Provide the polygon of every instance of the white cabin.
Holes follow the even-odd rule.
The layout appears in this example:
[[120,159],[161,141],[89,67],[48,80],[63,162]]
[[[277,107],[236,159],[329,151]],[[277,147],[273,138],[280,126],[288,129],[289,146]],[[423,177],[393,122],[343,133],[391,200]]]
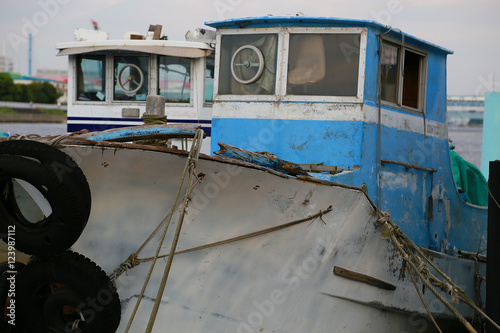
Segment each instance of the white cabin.
[[[211,134],[212,102],[214,69],[214,44],[210,42],[213,32],[201,29],[189,33],[190,41],[171,41],[157,34],[153,36],[145,36],[130,34],[124,40],[107,40],[107,34],[82,34],[80,28],[74,42],[61,43],[56,46],[61,56],[65,55],[69,56],[68,80],[68,133],[86,129],[92,131],[143,124],[141,118],[146,110],[146,95],[151,94],[165,96],[165,113],[168,123],[195,124],[201,125],[209,141]],[[209,153],[210,144],[207,144],[205,153]]]

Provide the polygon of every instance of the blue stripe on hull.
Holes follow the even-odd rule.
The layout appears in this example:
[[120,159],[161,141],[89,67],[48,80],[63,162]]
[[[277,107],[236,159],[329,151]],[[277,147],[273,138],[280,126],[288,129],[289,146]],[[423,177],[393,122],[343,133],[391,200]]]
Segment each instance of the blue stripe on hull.
[[[68,121],[99,121],[132,122],[142,122],[142,118],[118,118],[110,117],[112,118],[102,117],[79,117],[67,116]],[[211,124],[212,122],[211,120],[197,119],[168,119],[168,123],[189,123],[198,124],[196,123],[203,124]]]
[[[84,129],[88,130],[92,132],[97,131],[101,131],[109,129],[120,128],[124,127],[135,126],[132,124],[128,125],[110,124],[78,124],[68,123],[67,126],[67,131],[70,132],[76,132]],[[202,126],[201,128],[205,133],[207,137],[211,137],[212,127]],[[169,124],[172,121],[168,121]]]

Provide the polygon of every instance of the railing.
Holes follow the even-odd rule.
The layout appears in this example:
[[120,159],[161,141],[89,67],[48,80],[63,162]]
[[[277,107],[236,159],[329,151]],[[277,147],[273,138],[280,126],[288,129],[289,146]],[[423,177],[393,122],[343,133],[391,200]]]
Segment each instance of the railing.
[[67,105],[50,104],[38,103],[13,102],[0,101],[0,107],[7,107],[21,109],[38,109],[36,108],[43,109],[54,109],[67,110]]

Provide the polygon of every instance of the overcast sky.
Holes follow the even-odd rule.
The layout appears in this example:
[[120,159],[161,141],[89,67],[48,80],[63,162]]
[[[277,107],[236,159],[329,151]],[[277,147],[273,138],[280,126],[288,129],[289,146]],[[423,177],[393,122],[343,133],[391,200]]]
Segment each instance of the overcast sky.
[[95,20],[103,31],[109,32],[111,39],[121,39],[126,31],[146,32],[150,24],[160,24],[171,40],[183,40],[187,30],[205,26],[203,22],[238,17],[293,14],[301,12],[311,16],[320,16],[367,19],[390,25],[406,32],[454,51],[448,58],[448,95],[465,95],[483,94],[487,91],[500,90],[500,0],[163,0],[16,0],[0,0],[0,40],[3,53],[14,61],[15,71],[28,74],[28,43],[27,34],[33,33],[33,49],[32,74],[38,69],[66,69],[67,57],[56,57],[55,43],[73,41],[73,31],[79,27],[92,29],[91,19]]

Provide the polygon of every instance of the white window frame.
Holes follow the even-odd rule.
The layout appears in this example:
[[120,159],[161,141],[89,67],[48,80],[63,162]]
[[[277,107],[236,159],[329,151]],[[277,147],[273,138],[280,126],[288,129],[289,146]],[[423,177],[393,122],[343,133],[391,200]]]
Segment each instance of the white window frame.
[[362,103],[364,94],[364,85],[366,62],[367,32],[367,28],[345,28],[333,27],[313,28],[293,27],[291,28],[286,28],[287,33],[285,34],[284,43],[284,49],[289,51],[289,42],[290,34],[360,34],[360,49],[359,56],[358,79],[357,96],[325,96],[303,95],[286,95],[287,87],[288,60],[288,52],[286,52],[286,58],[283,64],[283,76],[281,80],[282,85],[280,90],[283,92],[282,101],[305,102],[324,102],[347,103]]
[[[166,107],[190,107],[194,106],[194,88],[193,84],[194,70],[195,70],[194,65],[194,58],[185,58],[190,60],[190,103],[170,103],[166,101],[165,102]],[[160,93],[159,83],[160,77],[159,73],[160,69],[159,64],[160,64],[159,57],[175,57],[177,56],[167,56],[159,55],[155,57],[156,66],[154,71],[155,73],[155,86],[151,94],[155,95],[159,95]],[[183,58],[178,56],[176,58]]]
[[[73,74],[73,78],[68,78],[68,89],[72,89],[73,93],[72,100],[72,104],[77,105],[94,105],[98,106],[109,105],[108,85],[109,87],[108,80],[109,71],[108,68],[108,53],[97,53],[96,55],[104,55],[105,81],[105,99],[101,101],[90,101],[78,100],[78,83],[77,59],[81,56],[88,55],[88,53],[83,54],[70,55],[71,58],[70,62],[72,66],[71,70]],[[74,87],[70,87],[71,84]]]
[[[235,100],[242,101],[277,101],[279,97],[280,91],[279,92],[280,86],[279,79],[282,75],[282,60],[283,54],[280,52],[284,34],[284,30],[278,27],[276,28],[267,28],[245,29],[224,29],[218,30],[216,40],[215,71],[216,75],[214,79],[214,96],[213,101],[231,101]],[[222,36],[229,35],[245,35],[248,34],[278,34],[278,43],[277,47],[278,51],[276,62],[276,69],[275,92],[273,95],[235,95],[229,94],[219,95],[219,88],[220,64],[221,42]]]
[[135,101],[131,100],[126,100],[124,101],[120,100],[116,100],[114,95],[116,82],[114,80],[115,61],[115,57],[122,56],[126,57],[129,56],[133,56],[142,57],[146,56],[148,59],[148,64],[147,66],[149,75],[148,76],[148,90],[147,95],[152,94],[152,83],[157,82],[158,78],[156,73],[151,73],[153,67],[152,65],[158,64],[158,60],[153,60],[155,57],[155,55],[146,53],[138,52],[120,52],[116,53],[110,52],[108,54],[109,62],[111,67],[110,74],[110,81],[108,81],[113,83],[110,88],[112,95],[110,95],[111,105],[137,105],[146,104],[146,100]]
[[[327,27],[319,28],[289,27],[285,28],[277,27],[272,28],[238,29],[221,29],[217,32],[215,67],[216,76],[214,80],[214,101],[261,101],[266,102],[270,101],[305,102],[326,102],[349,103],[362,103],[364,94],[364,84],[366,64],[367,28],[359,28],[355,27],[351,28]],[[218,92],[219,87],[220,65],[221,37],[226,35],[265,34],[278,34],[278,46],[279,50],[289,50],[289,38],[291,33],[332,34],[360,34],[360,43],[357,96],[325,96],[303,95],[286,95],[288,63],[288,52],[278,52],[277,57],[277,63],[275,89],[275,95],[234,95],[228,94],[220,95]]]
[[[214,100],[214,96],[212,96],[212,101],[207,101],[205,100],[206,86],[206,73],[205,75],[207,60],[211,56],[206,56],[208,57],[203,58],[203,74],[202,78],[203,84],[201,88],[203,91],[202,97],[203,103],[203,107],[210,107],[210,109],[213,105]],[[212,93],[216,92],[215,91],[215,80],[216,68],[215,57],[213,57],[214,63],[214,80],[212,89]]]

